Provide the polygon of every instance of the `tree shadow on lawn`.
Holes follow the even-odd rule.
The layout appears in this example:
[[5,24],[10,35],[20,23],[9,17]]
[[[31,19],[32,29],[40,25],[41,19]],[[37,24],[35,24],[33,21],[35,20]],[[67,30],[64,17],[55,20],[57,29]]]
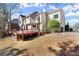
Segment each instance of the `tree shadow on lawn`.
[[0,56],[16,56],[17,52],[20,51],[19,49],[10,47],[6,47],[8,48],[1,49],[0,52]]

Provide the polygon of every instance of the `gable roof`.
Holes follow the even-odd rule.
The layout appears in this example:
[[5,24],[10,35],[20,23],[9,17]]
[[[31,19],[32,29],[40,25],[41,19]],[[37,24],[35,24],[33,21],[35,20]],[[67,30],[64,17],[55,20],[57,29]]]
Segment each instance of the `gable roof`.
[[[30,16],[42,14],[36,11],[27,16],[21,15],[21,17],[25,17],[26,18]],[[48,14],[49,14],[58,12],[63,9],[57,9],[55,10],[54,10],[50,12],[42,12]]]
[[24,15],[19,15],[22,17],[27,17]]
[[30,16],[34,15],[40,12],[32,12],[34,13],[30,14]]
[[57,9],[50,12],[47,12],[47,14],[55,13],[61,11],[63,9]]

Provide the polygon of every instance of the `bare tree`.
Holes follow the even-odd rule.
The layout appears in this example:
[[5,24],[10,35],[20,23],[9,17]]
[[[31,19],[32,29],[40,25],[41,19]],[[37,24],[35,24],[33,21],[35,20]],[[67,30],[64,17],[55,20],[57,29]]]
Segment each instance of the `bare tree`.
[[8,19],[8,29],[10,32],[11,22],[10,24],[12,17],[12,15],[17,11],[15,10],[19,10],[18,9],[19,4],[17,3],[9,3],[5,4],[6,9],[5,7],[5,9]]
[[[4,36],[4,32],[8,31],[9,33],[11,22],[10,24],[12,17],[12,16],[16,11],[17,10],[19,9],[17,7],[20,5],[17,3],[0,3],[0,37]],[[6,29],[7,27],[7,31]]]
[[78,21],[75,25],[74,23],[73,30],[75,31],[79,31],[79,23]]
[[5,4],[4,3],[0,3],[0,38],[3,37],[6,31],[6,27],[8,19],[7,18],[5,10]]

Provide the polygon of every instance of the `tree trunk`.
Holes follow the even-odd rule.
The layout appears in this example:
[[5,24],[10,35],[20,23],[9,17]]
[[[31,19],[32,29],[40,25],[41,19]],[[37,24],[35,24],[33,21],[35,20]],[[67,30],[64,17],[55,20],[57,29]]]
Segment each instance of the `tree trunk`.
[[11,33],[9,33],[11,30],[11,14],[9,18],[8,21],[9,19],[8,26],[8,35]]

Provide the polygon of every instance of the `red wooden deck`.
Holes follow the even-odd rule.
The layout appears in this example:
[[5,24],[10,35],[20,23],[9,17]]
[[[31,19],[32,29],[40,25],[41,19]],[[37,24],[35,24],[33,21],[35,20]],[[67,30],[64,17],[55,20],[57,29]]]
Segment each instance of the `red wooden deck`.
[[42,34],[42,33],[36,30],[25,30],[21,31],[17,31],[15,36],[18,42],[18,40],[23,40],[24,37],[27,36],[25,37],[30,36],[37,35]]

